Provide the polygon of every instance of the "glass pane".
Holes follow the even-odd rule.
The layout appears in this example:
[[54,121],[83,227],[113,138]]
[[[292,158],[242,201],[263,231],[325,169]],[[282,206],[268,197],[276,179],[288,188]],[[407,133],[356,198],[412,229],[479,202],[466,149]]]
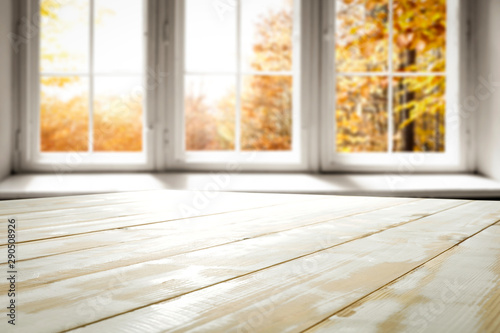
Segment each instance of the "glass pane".
[[201,150],[234,150],[235,120],[235,78],[231,76],[195,76],[189,75],[185,77],[185,112],[186,150],[192,151]]
[[411,72],[445,72],[446,47],[446,0],[426,0],[422,1],[408,0],[394,0],[394,45],[393,60],[395,70]]
[[346,77],[340,76],[337,79],[336,96],[336,152],[383,152],[387,151],[387,101],[388,81],[388,77]]
[[242,150],[290,150],[292,146],[292,76],[271,76],[263,75],[261,76],[245,76],[243,82],[241,120],[241,146]]
[[67,0],[63,1],[51,0],[42,0],[40,7],[41,15],[40,64],[42,72],[88,72],[89,31],[89,0]]
[[292,43],[293,21],[293,0],[242,0],[242,21],[241,25],[242,35],[242,58],[244,71],[291,71],[292,67],[292,58],[293,50]]
[[144,45],[143,41],[144,37],[143,20],[143,0],[95,0],[95,72],[98,73],[122,72],[133,73],[142,73],[144,65]]
[[393,113],[394,123],[394,151],[427,152],[443,152],[445,145],[445,84],[446,80],[444,76],[427,76],[425,77],[415,77],[395,78],[393,82],[394,92],[394,109]]
[[94,96],[94,151],[120,151],[137,152],[142,151],[143,104],[144,96],[144,91],[142,83],[142,77],[137,76],[135,77],[96,77],[95,81]]
[[360,0],[336,0],[336,43],[335,47],[336,65],[337,72],[373,72],[386,71],[388,68],[388,42],[389,38],[388,27],[389,12],[388,7],[388,0],[376,0],[372,1]]
[[88,151],[88,79],[79,77],[74,76],[70,77],[41,77],[40,115],[41,125],[41,152],[55,152]]
[[185,30],[185,69],[189,72],[236,72],[236,36],[237,32],[236,17],[236,1],[218,1],[196,0],[185,0],[186,21]]

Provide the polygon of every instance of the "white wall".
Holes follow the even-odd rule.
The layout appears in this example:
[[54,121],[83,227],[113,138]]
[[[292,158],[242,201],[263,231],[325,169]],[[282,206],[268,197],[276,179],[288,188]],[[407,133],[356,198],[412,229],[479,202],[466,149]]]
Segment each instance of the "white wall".
[[11,172],[12,146],[12,111],[11,106],[13,92],[11,78],[12,59],[10,42],[8,37],[12,30],[12,0],[0,0],[0,179],[6,177]]
[[[475,21],[473,25],[474,36],[476,43],[476,73],[473,84],[484,93],[484,97],[477,112],[477,159],[478,163],[477,167],[479,172],[500,181],[500,0],[477,0],[473,2],[476,6]],[[479,86],[487,86],[479,83],[480,78],[490,81],[499,82],[496,86],[488,84],[487,91]]]

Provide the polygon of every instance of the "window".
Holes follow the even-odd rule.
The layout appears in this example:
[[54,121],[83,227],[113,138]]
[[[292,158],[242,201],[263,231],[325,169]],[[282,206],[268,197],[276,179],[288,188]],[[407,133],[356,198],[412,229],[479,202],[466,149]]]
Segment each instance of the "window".
[[332,29],[326,41],[325,62],[332,71],[325,85],[333,94],[324,93],[327,97],[325,108],[327,123],[327,169],[358,168],[368,170],[373,167],[380,167],[384,170],[400,167],[402,163],[413,161],[414,169],[443,167],[450,168],[459,166],[460,134],[452,108],[458,99],[458,17],[458,1],[448,0],[337,0],[328,2],[329,8],[327,22]]
[[178,46],[182,60],[176,67],[181,69],[178,73],[176,84],[181,88],[176,95],[184,96],[176,111],[179,130],[176,135],[177,157],[180,161],[205,164],[216,163],[232,160],[244,164],[277,163],[300,164],[301,137],[300,132],[300,21],[298,17],[300,10],[300,1],[288,0],[250,0],[228,1],[185,0],[179,2],[184,23],[179,22],[178,29],[184,32],[181,37],[184,43]]
[[461,22],[466,17],[457,0],[171,0],[24,0],[20,19],[41,14],[40,23],[28,22],[37,33],[26,41],[20,73],[21,106],[22,170],[54,170],[80,171],[95,170],[219,170],[236,163],[240,170],[313,171],[461,171],[466,169],[468,123],[458,115],[460,95],[466,93],[464,57],[466,34]]
[[145,55],[145,3],[140,0],[41,0],[33,2],[31,10],[39,12],[40,17],[38,45],[31,44],[30,55],[38,54],[38,62],[33,56],[30,80],[39,82],[33,89],[32,123],[33,128],[31,140],[32,160],[39,163],[73,163],[77,170],[79,164],[92,164],[104,166],[109,164],[146,165],[146,139],[144,126],[146,122],[145,79],[146,60]]

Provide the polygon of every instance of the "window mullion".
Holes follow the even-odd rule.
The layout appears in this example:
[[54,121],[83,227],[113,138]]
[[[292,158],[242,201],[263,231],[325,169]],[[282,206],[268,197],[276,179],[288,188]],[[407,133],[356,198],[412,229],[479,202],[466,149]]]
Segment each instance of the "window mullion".
[[238,153],[241,149],[241,89],[242,78],[241,75],[241,0],[238,0],[237,5],[237,15],[236,22],[237,26],[236,31],[236,49],[237,47],[236,54],[237,59],[236,64],[236,96],[235,135],[235,149]]
[[89,27],[89,92],[88,109],[89,113],[88,136],[88,150],[91,154],[93,151],[93,143],[94,141],[93,128],[94,94],[94,10],[95,0],[90,0]]
[[388,29],[389,33],[388,50],[388,99],[387,107],[388,107],[387,113],[388,129],[388,136],[387,134],[388,142],[388,153],[393,153],[393,134],[394,130],[393,115],[393,76],[394,72],[392,59],[393,49],[393,0],[389,0],[389,25]]

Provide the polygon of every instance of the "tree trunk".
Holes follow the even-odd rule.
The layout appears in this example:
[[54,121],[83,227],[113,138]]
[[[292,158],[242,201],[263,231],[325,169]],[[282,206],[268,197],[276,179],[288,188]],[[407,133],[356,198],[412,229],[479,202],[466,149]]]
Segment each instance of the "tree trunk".
[[441,122],[439,111],[437,111],[435,115],[435,144],[434,151],[438,152],[439,150],[440,152],[440,120]]
[[[402,151],[410,152],[414,151],[415,145],[415,129],[414,120],[408,124],[402,129]],[[415,99],[415,92],[409,91],[409,87],[401,82],[399,84],[399,90],[406,92],[400,96],[400,105],[408,105],[411,101]],[[416,64],[416,50],[406,50],[406,55],[404,65],[406,67]],[[410,115],[411,107],[405,107],[401,112],[401,121],[402,123],[409,119],[410,119]]]

